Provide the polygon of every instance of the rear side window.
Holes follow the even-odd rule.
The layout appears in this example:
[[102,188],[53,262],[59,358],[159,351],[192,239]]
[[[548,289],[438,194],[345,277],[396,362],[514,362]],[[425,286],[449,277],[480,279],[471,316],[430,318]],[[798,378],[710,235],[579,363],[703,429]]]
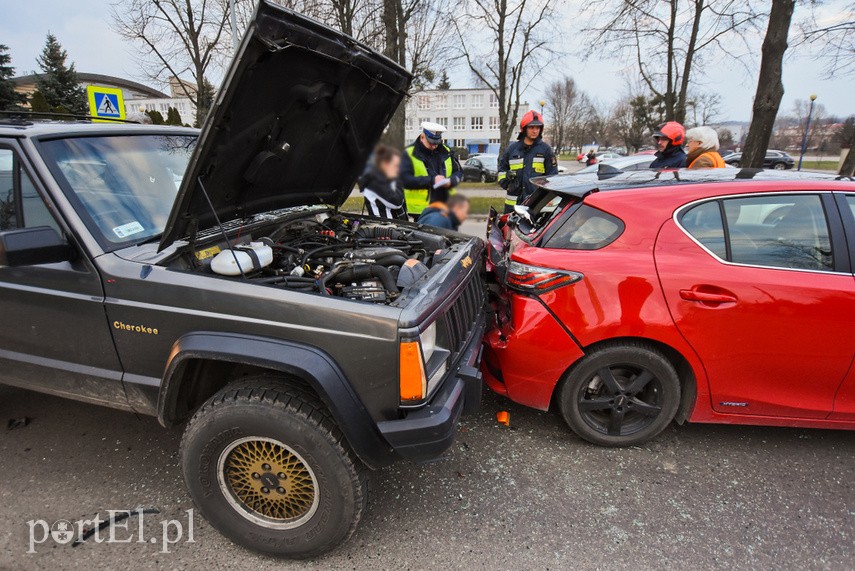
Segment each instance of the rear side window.
[[821,198],[817,195],[766,195],[753,197],[724,199],[705,203],[687,210],[679,220],[686,231],[720,258],[741,264],[789,269],[802,269],[826,271],[834,269],[833,255],[829,230]]
[[727,259],[727,251],[725,240],[724,228],[720,210],[719,201],[702,203],[690,209],[684,213],[681,219],[681,223],[687,232],[717,256],[723,259]]
[[544,247],[577,250],[597,250],[610,244],[620,236],[625,227],[621,220],[607,213],[587,205],[583,204],[565,220],[561,227],[550,237]]

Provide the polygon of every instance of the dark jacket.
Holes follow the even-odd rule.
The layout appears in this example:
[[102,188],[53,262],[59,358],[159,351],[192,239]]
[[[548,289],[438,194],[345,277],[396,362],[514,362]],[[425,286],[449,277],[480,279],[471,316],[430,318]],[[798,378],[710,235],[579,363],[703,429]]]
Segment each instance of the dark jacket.
[[359,180],[358,185],[363,194],[365,211],[370,215],[382,218],[407,220],[407,213],[403,189],[399,187],[398,181],[389,179],[372,164],[366,170]]
[[419,224],[423,224],[453,230],[459,230],[460,222],[444,203],[438,202],[434,202],[424,209],[418,220]]
[[[433,150],[428,149],[421,143],[421,139],[417,138],[413,144],[406,148],[401,158],[401,171],[399,177],[399,184],[404,190],[408,212],[413,215],[418,215],[431,201],[429,193],[433,187],[435,177],[439,175],[451,179],[452,187],[457,185],[462,178],[462,170],[458,160],[447,146],[441,145]],[[409,154],[412,153],[414,158],[422,162],[426,172],[418,173]],[[449,175],[447,163],[450,159],[451,170]]]
[[654,169],[671,169],[684,168],[686,165],[686,154],[682,147],[670,145],[663,151],[658,151],[655,153],[656,159],[651,163],[649,168]]
[[498,182],[507,193],[505,199],[505,212],[511,212],[514,205],[522,202],[536,189],[529,179],[541,176],[558,174],[557,160],[551,147],[539,137],[531,146],[525,144],[524,140],[519,140],[510,144],[503,154],[498,165]]

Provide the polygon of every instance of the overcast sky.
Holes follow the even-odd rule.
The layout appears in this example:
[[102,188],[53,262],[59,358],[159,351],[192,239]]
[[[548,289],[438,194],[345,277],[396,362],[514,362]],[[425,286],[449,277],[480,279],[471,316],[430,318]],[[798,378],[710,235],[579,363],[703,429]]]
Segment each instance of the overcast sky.
[[[140,81],[141,75],[132,57],[133,48],[117,36],[109,26],[109,0],[0,0],[0,42],[9,45],[17,74],[22,75],[37,70],[36,57],[42,49],[48,30],[55,34],[80,71],[120,76]],[[572,54],[592,50],[593,55],[586,60],[569,55],[555,62],[536,84],[545,85],[564,74],[570,74],[582,89],[604,105],[609,105],[623,94],[627,74],[634,74],[634,69],[623,66],[620,59],[604,50],[582,44],[575,36],[569,35],[567,44],[561,46],[562,51]],[[795,99],[805,99],[813,92],[829,113],[843,116],[855,113],[855,77],[827,79],[820,64],[807,55],[790,56],[785,65],[784,77],[785,89],[782,112],[789,113]],[[756,71],[759,66],[759,48],[763,34],[758,34],[754,42],[756,56],[744,60],[750,71],[726,54],[711,54],[703,73],[695,78],[704,85],[703,89],[719,93],[722,98],[721,120],[750,121],[752,100],[756,85]],[[461,68],[451,72],[452,87],[470,87],[469,75]],[[565,0],[565,19],[576,18],[576,6],[581,11],[588,3]],[[846,0],[830,0],[821,9],[831,17],[840,11]],[[544,90],[534,87],[525,94],[532,103],[541,98]]]

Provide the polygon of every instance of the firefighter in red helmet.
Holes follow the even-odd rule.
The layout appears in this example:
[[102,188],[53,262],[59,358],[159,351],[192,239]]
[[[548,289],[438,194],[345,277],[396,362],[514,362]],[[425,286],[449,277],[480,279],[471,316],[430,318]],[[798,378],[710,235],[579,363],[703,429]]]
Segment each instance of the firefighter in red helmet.
[[522,203],[535,189],[530,179],[540,176],[558,174],[557,160],[551,147],[542,140],[544,125],[542,114],[532,110],[526,113],[522,118],[517,142],[510,143],[499,161],[498,180],[502,188],[506,190],[505,212],[512,212],[514,205]]
[[656,159],[651,163],[650,168],[657,169],[674,169],[686,167],[686,154],[682,146],[685,141],[685,128],[679,123],[675,121],[669,121],[658,126],[653,135],[655,141],[657,146]]

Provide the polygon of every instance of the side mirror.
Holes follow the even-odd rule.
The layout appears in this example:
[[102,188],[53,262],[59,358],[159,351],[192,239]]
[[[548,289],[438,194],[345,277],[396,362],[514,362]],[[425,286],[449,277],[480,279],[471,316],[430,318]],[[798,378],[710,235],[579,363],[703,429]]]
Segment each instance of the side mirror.
[[54,228],[47,226],[28,228],[0,232],[0,266],[16,267],[71,261],[73,251],[69,244],[59,234]]

